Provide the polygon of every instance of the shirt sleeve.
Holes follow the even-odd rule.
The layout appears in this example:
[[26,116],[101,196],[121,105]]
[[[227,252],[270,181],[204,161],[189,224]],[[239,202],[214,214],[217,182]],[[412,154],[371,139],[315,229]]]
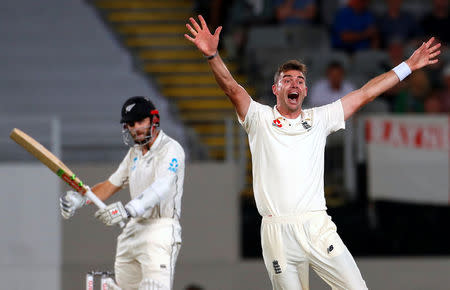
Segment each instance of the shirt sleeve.
[[250,105],[246,115],[244,121],[243,121],[238,117],[239,122],[243,127],[247,133],[247,134],[257,125],[258,121],[258,110],[259,112],[262,108],[264,106],[260,104],[251,99]]
[[341,129],[345,129],[344,111],[342,105],[341,100],[338,100],[328,105],[326,105],[318,108],[322,116],[323,113],[324,125],[326,135],[330,134]]
[[108,181],[112,183],[114,185],[118,187],[122,187],[124,185],[128,183],[129,176],[128,175],[129,171],[129,167],[131,155],[131,150],[133,149],[130,149],[116,171],[109,177]]

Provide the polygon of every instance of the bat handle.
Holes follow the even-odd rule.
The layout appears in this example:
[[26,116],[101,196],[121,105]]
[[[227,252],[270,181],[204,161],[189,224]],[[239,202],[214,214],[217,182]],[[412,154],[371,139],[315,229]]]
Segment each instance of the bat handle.
[[[91,190],[87,190],[85,193],[85,194],[98,208],[102,209],[106,207],[106,204],[95,195]],[[123,221],[119,223],[119,225],[122,229],[123,228],[125,227],[125,223]]]

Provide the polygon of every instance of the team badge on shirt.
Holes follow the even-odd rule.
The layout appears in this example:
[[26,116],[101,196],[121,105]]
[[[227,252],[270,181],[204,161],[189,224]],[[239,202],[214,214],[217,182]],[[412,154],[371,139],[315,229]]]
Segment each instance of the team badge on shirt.
[[302,120],[301,125],[302,123],[302,125],[305,130],[309,130],[311,127],[311,126],[306,120]]
[[170,165],[168,169],[171,171],[176,172],[178,168],[179,164],[178,166],[178,160],[175,158],[173,158],[170,163]]
[[279,264],[278,260],[274,260],[272,263],[273,265],[275,274],[280,274],[282,273],[281,266]]
[[306,130],[309,131],[312,127],[312,112],[311,110],[307,110],[303,115],[302,113],[301,123],[302,127]]

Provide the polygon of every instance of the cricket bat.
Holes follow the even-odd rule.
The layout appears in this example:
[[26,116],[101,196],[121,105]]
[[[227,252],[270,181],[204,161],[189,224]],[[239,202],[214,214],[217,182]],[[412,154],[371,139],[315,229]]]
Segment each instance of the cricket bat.
[[[37,141],[22,131],[14,127],[10,134],[10,138],[29,152],[56,174],[66,183],[75,190],[81,194],[87,196],[95,205],[101,209],[106,207],[106,206],[78,177],[58,158]],[[125,225],[122,221],[119,226],[123,227]]]

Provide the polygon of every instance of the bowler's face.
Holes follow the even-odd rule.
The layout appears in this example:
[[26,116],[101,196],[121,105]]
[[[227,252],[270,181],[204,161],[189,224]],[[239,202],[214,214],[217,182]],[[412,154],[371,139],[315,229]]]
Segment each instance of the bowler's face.
[[296,112],[301,110],[301,106],[303,101],[307,94],[307,90],[305,77],[302,72],[295,70],[289,70],[281,73],[277,83],[272,86],[273,92],[277,98],[277,105],[283,112],[287,112],[291,113]]

